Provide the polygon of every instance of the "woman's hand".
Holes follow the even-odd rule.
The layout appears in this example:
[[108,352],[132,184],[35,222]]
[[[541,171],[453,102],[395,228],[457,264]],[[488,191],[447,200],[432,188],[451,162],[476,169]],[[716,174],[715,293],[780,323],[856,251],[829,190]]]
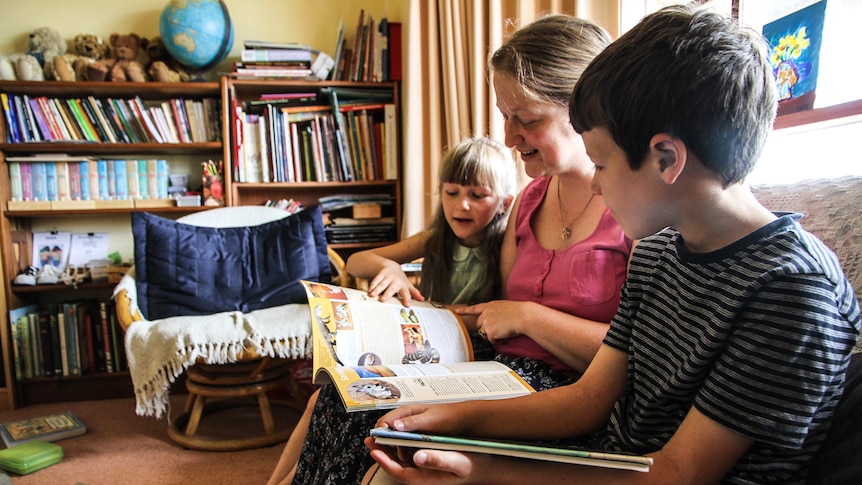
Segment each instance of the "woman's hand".
[[383,302],[396,295],[400,296],[404,306],[410,306],[411,300],[424,301],[424,298],[418,289],[411,283],[399,264],[393,261],[388,261],[384,266],[369,283],[368,290],[368,295],[377,299]]
[[521,329],[522,323],[529,320],[529,310],[530,302],[525,302],[506,300],[496,300],[492,301],[453,309],[458,315],[476,315],[476,326],[478,333],[492,343],[514,337],[524,333]]

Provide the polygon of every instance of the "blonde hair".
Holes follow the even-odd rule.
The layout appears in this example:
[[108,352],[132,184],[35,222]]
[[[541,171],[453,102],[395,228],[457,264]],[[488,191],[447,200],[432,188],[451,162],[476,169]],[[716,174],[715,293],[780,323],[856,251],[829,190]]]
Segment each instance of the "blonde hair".
[[575,84],[588,64],[610,43],[611,39],[605,30],[590,21],[563,14],[556,14],[542,17],[514,32],[503,45],[496,50],[488,59],[488,72],[501,72],[512,76],[526,92],[538,98],[568,108],[571,94]]

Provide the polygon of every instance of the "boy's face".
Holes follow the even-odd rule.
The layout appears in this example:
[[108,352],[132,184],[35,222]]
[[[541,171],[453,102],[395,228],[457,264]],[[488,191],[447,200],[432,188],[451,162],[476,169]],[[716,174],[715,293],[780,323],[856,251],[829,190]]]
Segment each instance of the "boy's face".
[[614,141],[605,128],[595,128],[581,134],[587,153],[595,165],[592,187],[593,192],[603,197],[603,201],[629,238],[638,239],[654,234],[668,225],[661,223],[663,212],[657,202],[658,188],[652,186],[653,178],[649,176],[649,164],[645,162],[640,170],[634,171],[630,168],[625,153]]
[[496,214],[502,210],[501,202],[496,194],[490,187],[473,185],[463,185],[452,183],[444,183],[442,187],[441,202],[446,220],[461,243],[468,247],[477,247],[483,239],[486,226],[491,222]]

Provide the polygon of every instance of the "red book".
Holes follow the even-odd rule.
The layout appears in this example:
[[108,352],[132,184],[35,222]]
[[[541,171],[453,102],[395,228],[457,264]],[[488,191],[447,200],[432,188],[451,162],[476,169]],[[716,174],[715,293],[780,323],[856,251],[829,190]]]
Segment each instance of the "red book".
[[389,62],[389,80],[394,81],[400,81],[403,79],[402,66],[402,24],[399,22],[389,22],[389,35],[388,44],[390,61]]

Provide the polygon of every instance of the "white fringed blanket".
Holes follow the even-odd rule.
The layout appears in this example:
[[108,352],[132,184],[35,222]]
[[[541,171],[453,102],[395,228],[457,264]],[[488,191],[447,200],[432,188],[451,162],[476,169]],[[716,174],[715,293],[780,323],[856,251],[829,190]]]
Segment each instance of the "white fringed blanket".
[[[198,360],[213,364],[233,363],[242,351],[252,351],[262,356],[286,358],[308,358],[312,353],[310,313],[307,304],[293,304],[259,310],[245,314],[238,312],[227,312],[204,316],[184,316],[151,321],[141,320],[134,323],[125,331],[125,342],[128,364],[136,398],[136,411],[138,415],[160,417],[167,412],[169,389],[178,376]],[[136,296],[133,277],[126,275],[114,291],[115,295],[124,288],[134,304]]]

